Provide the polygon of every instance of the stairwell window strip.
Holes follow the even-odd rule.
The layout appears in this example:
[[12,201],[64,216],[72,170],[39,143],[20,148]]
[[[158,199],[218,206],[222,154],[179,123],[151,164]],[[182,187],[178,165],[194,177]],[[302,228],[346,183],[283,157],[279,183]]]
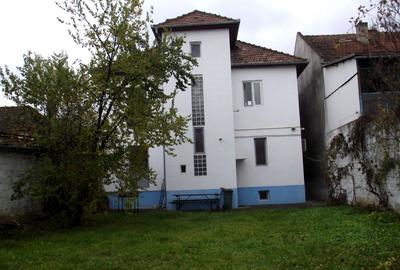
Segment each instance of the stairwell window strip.
[[194,150],[195,154],[203,154],[205,153],[204,140],[204,128],[202,127],[195,127],[194,130]]
[[203,83],[203,77],[200,75],[195,75],[194,78],[194,83],[192,86],[192,118],[193,126],[204,126],[205,124],[204,109],[204,104]]
[[203,176],[207,175],[207,166],[205,150],[204,135],[205,124],[204,107],[203,79],[202,75],[194,75],[194,83],[192,86],[192,116],[193,132],[194,154],[194,176]]
[[244,81],[243,83],[243,87],[244,107],[248,107],[256,105],[262,105],[262,96],[261,81]]

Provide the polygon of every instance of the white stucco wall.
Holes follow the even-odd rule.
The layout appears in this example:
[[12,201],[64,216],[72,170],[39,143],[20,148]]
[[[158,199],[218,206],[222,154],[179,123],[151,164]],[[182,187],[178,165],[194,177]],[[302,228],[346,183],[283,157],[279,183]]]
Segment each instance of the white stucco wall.
[[334,91],[354,75],[357,73],[357,63],[355,59],[351,59],[340,63],[323,68],[325,87],[325,105],[326,119],[325,132],[328,133],[356,119],[360,116],[360,104],[358,86],[358,75],[354,76],[350,81],[335,92]]
[[[272,66],[264,68],[248,68],[232,69],[232,84],[234,95],[234,111],[235,109],[234,120],[235,130],[258,128],[300,127],[299,112],[299,107],[297,87],[297,78],[295,66]],[[247,107],[244,106],[243,89],[243,81],[248,81],[251,80],[262,80],[262,105],[258,105]]]
[[[183,48],[188,54],[190,50],[190,42],[201,41],[201,56],[198,60],[198,66],[193,69],[192,74],[203,76],[205,121],[204,137],[207,160],[207,176],[194,176],[194,153],[193,144],[188,143],[174,147],[176,156],[166,156],[166,179],[168,191],[183,190],[217,189],[221,187],[230,188],[236,188],[235,150],[233,120],[231,67],[230,56],[229,31],[225,28],[224,29],[210,30],[179,32],[173,33],[178,36],[185,36],[186,42]],[[181,115],[191,115],[192,110],[191,99],[191,91],[190,86],[187,91],[178,93],[174,103]],[[171,91],[175,82],[171,80],[164,88],[166,92]],[[188,137],[193,138],[193,127],[190,121],[187,133]],[[180,173],[180,165],[186,165],[186,173]],[[154,159],[151,166],[158,166]]]
[[[304,185],[301,140],[300,135],[288,136],[272,136],[266,132],[254,132],[252,137],[236,137],[236,147],[245,159],[237,161],[237,167],[238,187],[278,186],[297,185]],[[267,165],[263,165],[257,166],[255,161],[254,144],[254,137],[267,137]]]
[[13,185],[26,170],[30,168],[33,164],[34,160],[32,155],[22,153],[6,151],[0,150],[0,214],[12,215],[16,215],[25,213],[31,211],[35,209],[35,205],[31,201],[27,199],[15,200],[11,200],[11,197],[14,193],[13,189]]
[[[276,66],[264,68],[232,69],[232,82],[234,94],[234,107],[236,156],[241,159],[236,162],[237,168],[238,187],[280,186],[297,185],[304,185],[304,181],[299,111],[296,70],[294,66]],[[256,80],[262,82],[262,105],[245,107],[243,99],[243,81]],[[255,137],[267,137],[267,166],[256,166],[254,141]]]

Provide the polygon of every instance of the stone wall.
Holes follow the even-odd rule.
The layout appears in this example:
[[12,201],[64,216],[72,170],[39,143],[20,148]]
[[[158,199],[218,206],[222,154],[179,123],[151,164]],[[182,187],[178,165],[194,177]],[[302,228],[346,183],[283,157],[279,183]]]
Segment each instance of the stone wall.
[[[379,202],[378,196],[371,192],[371,185],[368,184],[367,177],[359,161],[353,158],[350,153],[344,156],[337,154],[335,162],[338,169],[348,168],[348,174],[341,179],[340,184],[336,189],[337,194],[342,192],[348,204],[373,205],[377,206]],[[391,158],[400,159],[400,149],[399,142],[389,139],[382,143],[383,134],[377,134],[376,130],[370,127],[365,130],[366,135],[363,140],[363,152],[368,161],[375,173],[383,172],[382,162],[385,158],[385,152]],[[397,165],[391,169],[383,180],[383,193],[386,193],[388,198],[388,207],[400,212],[400,167]],[[349,143],[349,135],[352,131],[355,121],[335,130],[327,135],[328,148],[333,138],[341,132]]]
[[22,174],[33,165],[34,158],[31,154],[27,153],[12,151],[8,150],[0,149],[0,215],[17,215],[26,213],[35,209],[34,205],[31,200],[27,199],[15,200],[11,200],[11,196],[13,195],[13,184],[19,177]]

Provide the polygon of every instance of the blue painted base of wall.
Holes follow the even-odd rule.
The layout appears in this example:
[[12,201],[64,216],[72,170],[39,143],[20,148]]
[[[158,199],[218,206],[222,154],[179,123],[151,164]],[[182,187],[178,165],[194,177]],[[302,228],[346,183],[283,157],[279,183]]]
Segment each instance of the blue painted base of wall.
[[[237,208],[240,206],[250,206],[274,204],[286,204],[305,203],[305,190],[304,185],[291,185],[289,186],[274,186],[252,187],[241,187],[233,190],[233,208]],[[139,193],[137,204],[138,209],[153,209],[158,207],[161,194],[161,191],[143,191]],[[215,189],[185,190],[167,191],[167,210],[175,210],[176,206],[172,202],[177,198],[173,195],[184,194],[208,194],[221,193],[221,188]],[[208,210],[209,206],[207,204],[197,203],[195,204],[188,204],[181,209],[183,210]],[[109,193],[108,196],[110,209],[118,209],[118,197],[116,193]],[[269,200],[260,200],[258,190],[269,190]],[[119,203],[120,210],[126,208],[126,198],[123,202],[120,198]],[[222,207],[223,201],[223,197],[221,194],[220,207]]]
[[120,198],[119,200],[116,193],[110,193],[108,194],[109,204],[109,208],[114,210],[121,209],[126,209],[128,204],[131,204],[136,203],[138,208],[141,209],[153,209],[158,207],[161,194],[161,191],[144,191],[140,192],[138,197],[136,201],[127,203],[128,198],[123,200]]
[[[305,190],[304,185],[291,185],[289,186],[274,186],[252,187],[242,187],[238,188],[238,202],[239,206],[265,205],[272,204],[286,204],[305,203]],[[269,191],[269,200],[260,200],[258,191],[267,190]]]

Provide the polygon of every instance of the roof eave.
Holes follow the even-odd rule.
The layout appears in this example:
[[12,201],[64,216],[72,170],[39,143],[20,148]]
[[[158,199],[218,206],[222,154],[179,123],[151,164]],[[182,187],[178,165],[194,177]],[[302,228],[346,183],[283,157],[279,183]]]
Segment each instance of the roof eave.
[[399,57],[400,55],[400,53],[391,53],[385,52],[383,53],[375,53],[361,54],[353,53],[344,57],[328,62],[323,64],[322,67],[328,67],[353,58],[358,59],[378,58],[385,57]]
[[353,53],[351,54],[350,54],[346,56],[340,58],[329,62],[322,63],[322,66],[323,68],[338,64],[338,63],[343,62],[352,58],[356,56],[356,55],[357,54]]
[[295,65],[296,66],[297,76],[299,76],[304,70],[308,64],[310,62],[306,61],[293,61],[291,62],[269,63],[244,63],[232,64],[231,67],[232,69],[247,68],[260,68],[264,67],[283,66],[291,66]]
[[240,22],[240,20],[233,20],[232,22],[210,23],[199,24],[197,23],[193,24],[179,25],[161,25],[159,24],[151,26],[153,32],[156,38],[159,39],[161,38],[161,34],[166,31],[175,31],[173,32],[192,30],[200,30],[215,29],[228,28],[230,35],[230,41],[231,49],[235,44],[237,39]]
[[287,61],[289,62],[284,62],[266,63],[236,63],[231,65],[233,69],[234,68],[241,68],[258,67],[279,66],[296,65],[305,65],[305,67],[308,63],[308,61]]

